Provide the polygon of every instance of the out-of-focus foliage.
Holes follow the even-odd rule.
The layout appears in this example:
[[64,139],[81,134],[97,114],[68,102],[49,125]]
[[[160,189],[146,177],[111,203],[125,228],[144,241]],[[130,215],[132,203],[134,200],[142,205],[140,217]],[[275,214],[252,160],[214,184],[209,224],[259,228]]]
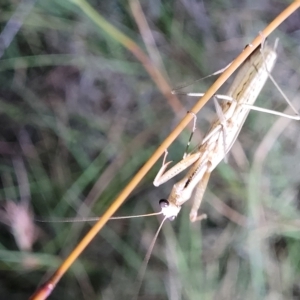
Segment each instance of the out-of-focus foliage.
[[[48,277],[69,253],[90,227],[89,223],[34,223],[32,218],[59,218],[101,215],[120,191],[196,100],[188,97],[181,97],[182,111],[174,111],[138,60],[118,42],[87,18],[81,10],[70,1],[36,1],[15,35],[10,31],[12,40],[0,59],[0,185],[1,189],[0,294],[2,299],[26,299],[44,279]],[[296,299],[300,298],[299,213],[300,157],[299,122],[290,122],[257,112],[251,112],[236,144],[229,156],[227,165],[223,163],[214,171],[201,208],[208,216],[208,220],[190,225],[188,215],[191,203],[186,203],[177,219],[172,223],[166,222],[156,244],[143,281],[139,299]],[[140,2],[154,42],[153,59],[172,87],[181,86],[224,67],[287,5],[286,1],[253,0],[249,1],[150,1]],[[109,222],[54,290],[51,299],[131,299],[136,285],[135,280],[145,254],[158,225],[158,220],[153,217]],[[299,109],[300,61],[300,15],[297,11],[267,41],[272,44],[279,36],[279,59],[273,74],[279,85]],[[151,38],[139,32],[137,24],[144,16],[135,17],[127,1],[94,1],[89,2],[100,15],[133,40],[146,52],[143,39]],[[172,185],[180,176],[158,188],[153,187],[152,182],[160,163],[147,176],[119,211],[119,215],[140,214],[159,210],[158,199],[167,197]],[[283,111],[287,105],[272,83],[267,83],[256,105]],[[215,116],[214,106],[210,103],[198,114],[198,131],[193,141],[194,147]],[[181,160],[190,131],[186,130],[169,149],[169,160]],[[0,4],[1,15],[0,26],[1,32],[18,7],[19,1],[9,1]],[[203,92],[214,79],[207,79],[185,89]],[[272,147],[267,153],[263,143]],[[276,121],[279,127],[269,131]],[[280,131],[279,138],[271,140]]]

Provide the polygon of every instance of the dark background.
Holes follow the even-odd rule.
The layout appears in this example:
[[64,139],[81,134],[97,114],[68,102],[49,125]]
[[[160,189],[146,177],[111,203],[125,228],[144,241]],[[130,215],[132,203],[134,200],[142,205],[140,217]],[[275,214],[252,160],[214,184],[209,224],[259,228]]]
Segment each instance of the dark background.
[[[177,109],[163,96],[140,62],[112,36],[90,20],[79,7],[68,1],[29,1],[21,9],[17,0],[0,3],[1,32],[16,10],[24,13],[19,32],[8,30],[5,37],[12,40],[5,48],[2,34],[2,55],[0,63],[0,159],[1,176],[0,299],[26,299],[59,265],[89,229],[90,223],[33,223],[34,218],[55,219],[79,216],[100,216],[127,183],[195,102],[195,98],[180,96],[181,108]],[[154,248],[141,288],[139,299],[300,299],[299,215],[300,155],[299,123],[252,111],[228,157],[228,165],[222,162],[213,173],[200,210],[208,215],[208,220],[191,224],[188,216],[192,201],[187,201],[175,222],[166,222]],[[264,27],[288,5],[289,1],[186,1],[141,1],[143,14],[134,15],[130,6],[134,1],[89,1],[103,18],[134,41],[146,52],[144,38],[152,45],[151,58],[173,88],[203,77],[226,66]],[[110,221],[57,286],[50,299],[131,299],[137,286],[136,277],[161,218],[152,217],[141,219]],[[300,15],[297,11],[267,40],[270,45],[279,37],[278,61],[272,73],[280,86],[299,109],[300,61]],[[151,184],[161,164],[160,160],[116,214],[121,215],[141,214],[159,211],[158,200],[167,197],[172,186],[182,175],[157,188]],[[272,83],[268,82],[258,99],[257,105],[280,111],[288,106]],[[215,109],[210,101],[199,114],[193,146],[197,146],[215,115]],[[187,128],[169,149],[169,158],[175,162],[181,160],[190,132]],[[215,78],[209,78],[184,90],[204,92]],[[144,17],[152,34],[140,34],[137,24]]]

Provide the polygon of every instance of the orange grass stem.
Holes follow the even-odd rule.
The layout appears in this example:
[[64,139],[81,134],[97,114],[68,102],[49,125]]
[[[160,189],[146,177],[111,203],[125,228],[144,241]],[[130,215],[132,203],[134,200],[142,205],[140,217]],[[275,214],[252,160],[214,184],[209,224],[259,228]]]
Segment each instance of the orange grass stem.
[[[114,201],[101,218],[91,229],[52,276],[31,298],[33,300],[39,300],[46,299],[50,294],[60,279],[95,236],[104,226],[109,219],[117,210],[122,204],[128,196],[138,184],[164,152],[172,143],[192,119],[193,118],[192,114],[187,114],[164,141],[153,154],[141,169],[137,173]],[[251,44],[253,47],[246,47],[246,48],[221,75],[207,91],[204,96],[200,99],[192,109],[191,112],[197,114],[207,102],[227,80],[232,74],[261,43],[263,37],[267,37],[272,32],[300,6],[300,0],[296,0],[283,11],[263,30],[261,34],[256,37]]]

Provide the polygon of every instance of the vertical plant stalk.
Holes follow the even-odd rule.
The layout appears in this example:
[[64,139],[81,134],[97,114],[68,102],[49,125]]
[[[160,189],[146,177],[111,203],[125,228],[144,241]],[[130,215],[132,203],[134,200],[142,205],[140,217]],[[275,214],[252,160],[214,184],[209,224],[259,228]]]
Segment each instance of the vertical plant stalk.
[[[193,118],[193,114],[187,114],[164,141],[152,155],[149,159],[120,193],[98,222],[94,225],[82,240],[70,254],[48,281],[38,289],[34,295],[32,295],[31,300],[39,300],[46,299],[51,293],[60,279],[96,235],[103,227],[109,219],[117,210],[122,204],[133,190],[161,156]],[[207,91],[203,97],[195,104],[191,111],[192,113],[197,114],[208,101],[227,80],[232,74],[262,42],[262,37],[267,37],[286,19],[300,6],[300,0],[296,0],[283,11],[263,30],[261,34],[256,37],[251,44],[252,46],[245,49],[221,75]],[[83,0],[72,1],[77,4],[79,7],[87,9],[88,4]],[[127,38],[119,32],[122,39]],[[93,9],[93,14],[98,14],[94,11]],[[92,9],[90,6],[88,9]]]
[[159,89],[168,101],[174,112],[182,117],[182,113],[185,109],[175,95],[171,94],[171,88],[166,79],[152,61],[142,50],[135,42],[111,24],[104,18],[91,6],[84,0],[68,0],[75,4],[100,28],[113,39],[120,43],[126,48],[140,61]]

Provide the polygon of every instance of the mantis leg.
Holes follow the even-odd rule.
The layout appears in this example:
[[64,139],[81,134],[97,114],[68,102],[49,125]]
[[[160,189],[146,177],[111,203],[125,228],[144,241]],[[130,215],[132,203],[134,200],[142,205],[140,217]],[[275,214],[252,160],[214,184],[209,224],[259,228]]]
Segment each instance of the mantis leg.
[[157,174],[153,182],[154,186],[158,186],[162,184],[172,178],[186,169],[190,166],[200,157],[200,153],[198,152],[190,155],[186,157],[179,162],[170,169],[169,170],[165,172],[166,169],[171,162],[172,161],[165,163],[165,160],[167,155],[167,151],[164,158],[163,163],[163,164],[161,168]]
[[206,189],[210,177],[211,171],[210,173],[209,168],[207,168],[207,170],[204,175],[201,181],[200,181],[196,187],[196,191],[195,193],[193,205],[190,214],[190,221],[192,222],[199,221],[206,218],[207,217],[206,214],[204,214],[198,215],[198,211],[202,201],[204,193]]

